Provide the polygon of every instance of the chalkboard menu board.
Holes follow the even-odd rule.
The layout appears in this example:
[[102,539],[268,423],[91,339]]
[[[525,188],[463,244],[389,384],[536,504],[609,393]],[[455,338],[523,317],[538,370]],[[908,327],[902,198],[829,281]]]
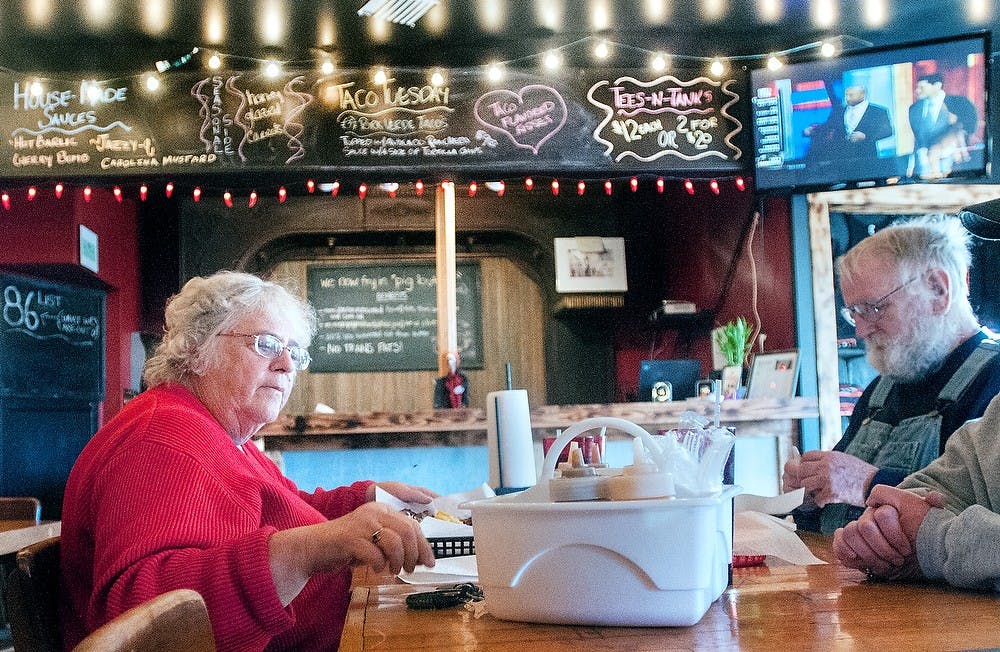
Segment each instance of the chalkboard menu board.
[[537,171],[558,172],[688,171],[740,172],[745,166],[747,139],[740,116],[748,113],[737,92],[745,80],[674,74],[648,77],[634,71],[576,69],[554,78],[514,71],[501,83],[491,83],[480,69],[452,69],[444,86],[429,85],[424,70],[396,70],[382,83],[374,83],[366,71],[343,70],[326,77],[312,70],[292,71],[273,79],[257,72],[220,71],[207,75],[192,67],[168,71],[156,93],[146,89],[139,77],[104,82],[60,80],[36,81],[34,77],[0,70],[0,176],[19,177],[235,173],[242,170],[316,173],[342,167],[363,171],[367,167],[410,175],[472,170],[481,175]]
[[3,307],[0,316],[0,395],[27,397],[37,396],[77,398],[95,401],[103,400],[104,390],[104,354],[105,300],[103,291],[54,283],[0,271],[0,287],[3,293]]
[[[307,267],[307,285],[308,299],[318,312],[319,329],[310,349],[312,359],[310,372],[352,372],[428,370],[438,368],[436,273],[434,264],[399,263],[382,265],[311,265]],[[456,288],[458,344],[463,368],[481,368],[483,364],[480,289],[480,269],[478,263],[458,263],[456,267]]]

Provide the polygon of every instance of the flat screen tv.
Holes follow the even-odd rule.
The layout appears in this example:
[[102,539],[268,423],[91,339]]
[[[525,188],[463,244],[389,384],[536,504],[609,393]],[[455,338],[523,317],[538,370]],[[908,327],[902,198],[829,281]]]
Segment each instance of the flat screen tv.
[[638,388],[638,401],[654,401],[654,385],[661,382],[670,383],[670,400],[680,400],[697,396],[697,385],[701,377],[701,361],[693,359],[670,359],[666,360],[642,360],[640,364]]
[[755,150],[755,183],[758,190],[825,189],[878,184],[887,180],[914,181],[960,176],[985,176],[989,156],[987,98],[990,35],[979,33],[924,42],[852,52],[833,58],[788,64],[776,70],[751,70],[752,120]]

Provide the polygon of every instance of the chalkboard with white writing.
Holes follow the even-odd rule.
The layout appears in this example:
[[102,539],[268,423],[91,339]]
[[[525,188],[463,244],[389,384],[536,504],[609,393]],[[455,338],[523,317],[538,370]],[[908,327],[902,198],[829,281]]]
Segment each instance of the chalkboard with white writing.
[[[310,372],[352,372],[430,370],[438,367],[436,274],[434,264],[398,263],[374,265],[311,265],[307,267],[307,285],[308,299],[318,312],[319,329],[310,349],[312,359]],[[474,262],[456,264],[456,287],[458,347],[463,368],[481,368],[483,363],[479,264]]]
[[102,401],[104,390],[104,355],[105,297],[102,291],[46,281],[20,275],[0,272],[0,287],[3,301],[0,316],[0,395],[27,397],[59,397]]

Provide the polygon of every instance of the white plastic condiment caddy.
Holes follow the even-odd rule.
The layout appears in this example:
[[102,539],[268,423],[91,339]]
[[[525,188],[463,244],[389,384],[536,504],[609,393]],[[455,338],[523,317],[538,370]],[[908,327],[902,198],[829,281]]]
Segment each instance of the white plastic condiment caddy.
[[698,622],[727,586],[732,555],[732,498],[740,489],[727,485],[721,493],[699,497],[571,502],[551,502],[548,487],[559,453],[574,438],[592,429],[607,427],[642,439],[653,460],[663,466],[660,447],[643,428],[627,420],[607,417],[588,418],[566,429],[548,450],[537,485],[523,492],[470,502],[480,583],[485,593],[487,610],[496,618],[518,621],[584,625],[685,626]]

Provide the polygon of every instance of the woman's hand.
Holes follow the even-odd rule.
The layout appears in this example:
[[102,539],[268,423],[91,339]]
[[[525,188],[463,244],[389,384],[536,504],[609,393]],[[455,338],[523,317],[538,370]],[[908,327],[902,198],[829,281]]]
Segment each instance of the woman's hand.
[[314,573],[368,564],[378,573],[388,569],[393,575],[403,570],[410,572],[418,565],[433,566],[435,562],[432,549],[420,530],[418,521],[393,510],[385,504],[368,502],[346,515],[323,523],[275,532],[269,542],[270,562],[275,584],[283,604],[287,605],[301,590]]
[[410,503],[427,504],[439,495],[429,489],[422,487],[409,485],[401,482],[389,481],[385,482],[378,482],[369,486],[367,492],[367,500],[370,502],[375,500],[375,487],[378,487],[402,501]]

